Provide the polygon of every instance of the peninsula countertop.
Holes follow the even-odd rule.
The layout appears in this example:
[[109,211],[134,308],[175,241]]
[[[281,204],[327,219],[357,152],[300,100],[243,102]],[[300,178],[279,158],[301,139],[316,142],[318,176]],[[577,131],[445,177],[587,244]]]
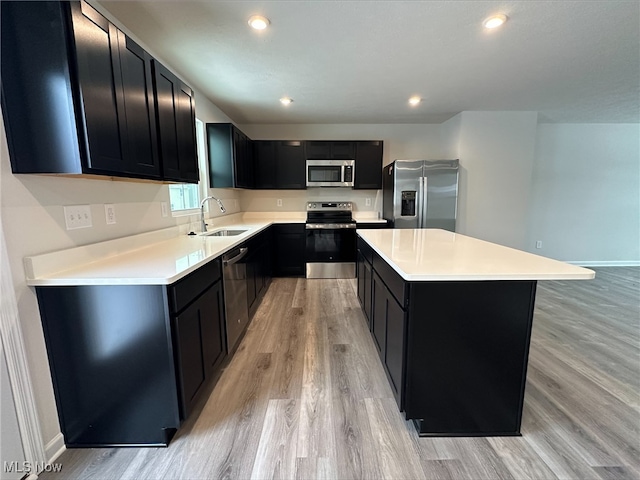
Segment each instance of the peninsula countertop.
[[408,281],[471,281],[494,280],[567,280],[590,279],[595,277],[595,273],[588,269],[456,233],[438,229],[376,229],[372,230],[358,230],[358,235],[404,279]]

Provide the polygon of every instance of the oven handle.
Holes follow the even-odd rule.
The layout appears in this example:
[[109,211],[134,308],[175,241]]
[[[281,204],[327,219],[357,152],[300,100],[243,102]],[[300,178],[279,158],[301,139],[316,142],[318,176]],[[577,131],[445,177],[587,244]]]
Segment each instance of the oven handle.
[[312,229],[355,229],[357,224],[351,223],[343,223],[321,224],[309,224],[309,223],[305,225],[305,229],[309,230]]

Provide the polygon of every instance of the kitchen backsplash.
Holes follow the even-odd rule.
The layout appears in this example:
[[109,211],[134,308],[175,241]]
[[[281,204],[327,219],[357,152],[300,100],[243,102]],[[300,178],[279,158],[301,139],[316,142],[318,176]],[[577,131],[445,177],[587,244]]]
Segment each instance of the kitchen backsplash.
[[[306,208],[306,203],[310,201],[351,201],[355,212],[382,212],[382,190],[356,190],[345,188],[311,188],[306,190],[243,190],[240,194],[240,207],[242,211],[268,211],[272,212],[285,211],[295,211],[304,212]],[[282,206],[278,205],[280,199]]]

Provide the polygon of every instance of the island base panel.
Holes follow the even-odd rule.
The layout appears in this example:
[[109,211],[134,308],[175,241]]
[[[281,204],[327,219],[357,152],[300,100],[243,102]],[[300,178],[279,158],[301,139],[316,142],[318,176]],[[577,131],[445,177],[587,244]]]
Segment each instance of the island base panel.
[[407,365],[405,407],[406,418],[414,420],[420,434],[426,436],[471,436],[520,435],[520,430],[536,285],[536,281],[470,281],[466,282],[424,282],[411,284],[407,345]]

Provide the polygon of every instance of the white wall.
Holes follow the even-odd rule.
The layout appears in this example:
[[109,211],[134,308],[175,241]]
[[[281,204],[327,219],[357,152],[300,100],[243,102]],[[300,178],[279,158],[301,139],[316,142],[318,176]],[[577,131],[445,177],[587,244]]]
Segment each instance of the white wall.
[[[527,247],[530,251],[561,260],[578,262],[586,265],[639,263],[640,259],[640,124],[540,124],[537,131],[530,222]],[[534,249],[536,240],[542,241],[542,249]]]
[[523,248],[526,243],[526,237],[532,173],[534,159],[537,112],[462,112],[458,141],[460,163],[459,204],[457,230],[461,233],[515,248]]

